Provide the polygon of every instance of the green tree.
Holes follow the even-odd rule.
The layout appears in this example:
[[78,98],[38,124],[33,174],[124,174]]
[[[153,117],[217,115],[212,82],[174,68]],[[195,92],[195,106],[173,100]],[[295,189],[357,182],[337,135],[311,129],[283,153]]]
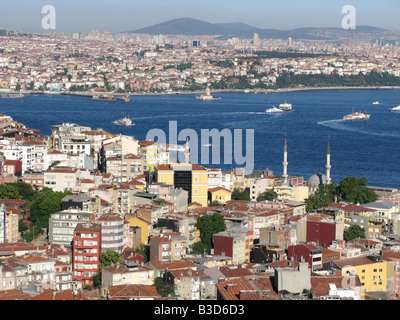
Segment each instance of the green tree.
[[175,295],[174,289],[174,285],[173,283],[165,282],[162,278],[158,277],[154,279],[154,285],[158,294],[163,297],[169,297],[167,296],[174,297]]
[[243,191],[238,188],[235,188],[232,193],[231,198],[233,200],[245,200],[250,201],[250,197],[249,193],[244,190]]
[[0,198],[3,199],[22,199],[21,195],[19,194],[18,189],[14,184],[10,183],[8,183],[0,185]]
[[135,252],[139,254],[143,255],[144,259],[144,262],[147,262],[148,260],[148,248],[145,244],[141,243],[138,247],[134,248]]
[[99,267],[101,271],[104,267],[106,267],[113,265],[111,264],[122,263],[123,261],[122,259],[118,252],[108,249],[105,251],[100,252],[100,258],[99,256],[100,265]]
[[97,288],[101,286],[101,279],[102,269],[106,267],[110,266],[113,264],[122,263],[123,261],[121,257],[118,253],[118,252],[108,249],[108,250],[104,252],[104,251],[100,252],[99,259],[100,264],[99,267],[99,272],[95,275],[92,278],[93,285],[96,289]]
[[197,221],[196,226],[200,233],[201,242],[203,243],[204,247],[207,251],[208,254],[212,246],[213,235],[217,233],[226,229],[224,218],[220,213],[213,213],[212,215],[208,214],[201,216]]
[[212,200],[208,206],[210,207],[219,206],[223,205],[219,202],[220,201],[214,200],[213,201]]
[[209,247],[204,243],[202,241],[198,241],[193,244],[192,251],[193,254],[203,254],[209,252],[210,252],[210,247]]
[[349,241],[357,238],[361,238],[365,239],[366,237],[365,233],[365,229],[361,227],[358,225],[353,225],[351,226],[345,230],[344,235],[344,240]]
[[31,216],[30,220],[36,223],[36,220],[40,220],[41,225],[46,228],[48,227],[50,215],[59,211],[61,207],[61,200],[67,195],[71,195],[72,193],[68,191],[64,192],[56,192],[51,189],[47,188],[43,188],[43,190],[39,191],[32,197],[32,201],[28,202],[27,206],[31,211]]
[[338,191],[342,200],[348,202],[356,204],[363,204],[376,201],[378,197],[373,190],[367,187],[367,182],[368,180],[364,177],[358,179],[355,177],[345,177],[341,182],[338,187]]
[[258,195],[256,200],[257,202],[266,201],[272,201],[278,198],[278,194],[272,189],[268,189]]
[[337,198],[338,194],[337,185],[333,182],[332,184],[320,186],[314,194],[305,199],[306,207],[306,211],[310,211],[319,208],[323,207],[328,206],[335,202]]

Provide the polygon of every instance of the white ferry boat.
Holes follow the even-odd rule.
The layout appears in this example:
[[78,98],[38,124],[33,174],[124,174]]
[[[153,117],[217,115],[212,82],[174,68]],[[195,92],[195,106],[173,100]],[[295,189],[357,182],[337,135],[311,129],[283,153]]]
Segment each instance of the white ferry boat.
[[350,114],[344,116],[343,119],[345,121],[350,121],[365,120],[369,120],[370,116],[370,115],[365,112],[363,114],[361,111],[357,112],[354,112],[354,109],[353,112]]
[[284,110],[277,108],[274,106],[273,107],[265,110],[266,113],[271,114],[281,114],[285,112]]
[[287,103],[287,102],[285,99],[285,103],[279,105],[279,109],[280,109],[284,111],[292,111],[292,104]]
[[374,105],[379,105],[381,103],[378,101],[373,102]]
[[394,113],[400,113],[400,104],[399,106],[392,108],[390,108],[390,111]]

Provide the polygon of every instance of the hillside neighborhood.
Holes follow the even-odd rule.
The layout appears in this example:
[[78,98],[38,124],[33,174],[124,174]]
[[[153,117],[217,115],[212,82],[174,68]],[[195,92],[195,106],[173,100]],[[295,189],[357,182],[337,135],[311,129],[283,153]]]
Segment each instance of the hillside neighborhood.
[[[0,299],[9,300],[283,300],[398,300],[400,287],[400,190],[383,187],[365,187],[365,180],[348,177],[336,185],[330,178],[330,154],[328,142],[326,174],[319,172],[308,178],[289,175],[286,161],[282,175],[268,170],[258,170],[246,175],[241,167],[226,171],[189,163],[189,146],[160,145],[152,141],[139,141],[131,136],[118,135],[72,123],[52,125],[52,136],[41,136],[39,131],[25,126],[6,115],[0,115],[1,132],[0,239]],[[172,151],[178,149],[186,153],[185,162],[177,162]],[[323,192],[335,194],[336,199],[326,202]],[[284,160],[288,150],[282,146]]]

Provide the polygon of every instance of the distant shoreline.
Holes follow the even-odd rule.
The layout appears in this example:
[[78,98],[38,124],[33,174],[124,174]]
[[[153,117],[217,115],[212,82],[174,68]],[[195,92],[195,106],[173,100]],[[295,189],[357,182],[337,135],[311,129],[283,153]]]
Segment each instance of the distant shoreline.
[[[379,90],[400,89],[400,86],[386,86],[388,87],[376,86],[363,87],[355,86],[354,87],[348,86],[339,87],[308,87],[290,88],[268,89],[261,90],[257,89],[218,89],[212,90],[212,93],[220,93],[222,92],[233,93],[237,92],[242,93],[274,93],[287,92],[306,91],[329,90],[353,90],[372,89]],[[22,91],[16,92],[9,90],[1,90],[0,93],[8,94],[13,93],[18,94],[18,93],[26,95],[35,94],[54,95],[58,95],[81,96],[91,97],[97,93],[87,91],[75,92],[64,92],[32,91]],[[129,96],[140,96],[163,95],[168,96],[172,95],[193,94],[201,94],[205,91],[200,91],[196,91],[158,92],[138,92],[130,93]],[[123,97],[124,93],[109,93],[112,95],[118,96],[119,95]]]

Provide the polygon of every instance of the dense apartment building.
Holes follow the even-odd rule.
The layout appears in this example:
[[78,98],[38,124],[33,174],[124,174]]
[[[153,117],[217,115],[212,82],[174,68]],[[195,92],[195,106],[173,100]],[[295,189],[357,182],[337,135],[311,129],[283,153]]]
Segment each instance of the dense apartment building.
[[44,187],[44,172],[40,171],[26,171],[24,174],[22,181],[25,183],[30,184],[33,188],[37,188],[38,190],[42,190]]
[[3,164],[3,170],[2,174],[6,176],[8,175],[15,176],[19,177],[22,176],[22,162],[19,160],[5,160]]
[[0,243],[14,243],[20,240],[20,236],[18,226],[19,218],[18,214],[13,213],[12,211],[6,208],[3,203],[0,207]]
[[369,255],[367,256],[363,256],[341,260],[337,260],[331,263],[334,270],[340,270],[343,276],[348,276],[354,274],[358,276],[361,282],[361,300],[374,299],[383,299],[385,300],[392,299],[394,290],[395,262],[383,256],[377,255]]
[[263,228],[260,229],[260,236],[259,243],[264,244],[270,246],[276,246],[281,249],[287,249],[288,246],[296,244],[297,237],[296,236],[296,230],[294,226],[288,225],[280,225],[276,226],[272,226]]
[[208,204],[208,171],[204,167],[194,164],[163,164],[155,167],[155,176],[157,182],[169,185],[174,185],[176,189],[182,188],[188,192],[188,203],[197,202],[206,207]]
[[154,271],[153,269],[143,265],[130,262],[126,262],[123,264],[116,264],[112,266],[106,267],[102,269],[102,285],[107,286],[105,287],[120,285],[133,284],[154,285]]
[[74,191],[79,175],[79,170],[75,168],[69,167],[51,167],[44,172],[44,185],[54,191],[62,191],[60,192],[69,191]]
[[143,174],[144,160],[138,156],[133,154],[129,154],[125,155],[119,155],[106,158],[107,164],[107,173],[114,175],[114,182],[119,183],[123,183],[128,181],[138,176]]
[[220,232],[214,235],[214,254],[217,255],[232,257],[232,262],[237,264],[245,262],[250,262],[250,253],[253,247],[254,243],[253,233],[251,229],[234,227],[225,231]]
[[160,164],[159,158],[160,148],[159,144],[156,143],[152,141],[145,141],[147,140],[138,142],[138,154],[144,161],[144,171],[153,171],[155,167],[159,164]]
[[73,275],[77,280],[82,281],[83,285],[93,285],[91,278],[99,272],[101,245],[101,225],[90,223],[78,223],[74,231],[73,240]]
[[129,222],[126,221],[118,215],[114,214],[107,214],[98,218],[95,222],[101,225],[101,251],[112,250],[122,254],[124,248],[126,248],[130,242],[129,238]]
[[170,234],[162,234],[159,236],[153,236],[150,240],[150,261],[154,260],[163,262],[168,261],[172,261],[181,260],[186,254],[187,243],[187,239],[177,233],[172,233]]
[[71,246],[73,242],[73,238],[75,229],[78,223],[91,222],[94,218],[94,213],[89,211],[82,211],[78,209],[67,209],[69,210],[61,211],[51,215],[49,219],[49,240],[50,244],[58,244],[62,245]]
[[300,262],[307,262],[309,265],[309,267],[312,271],[317,270],[321,270],[323,267],[323,262],[322,255],[323,251],[322,248],[317,246],[313,244],[300,244],[296,245],[292,245],[288,247],[287,251],[287,255],[288,259]]

